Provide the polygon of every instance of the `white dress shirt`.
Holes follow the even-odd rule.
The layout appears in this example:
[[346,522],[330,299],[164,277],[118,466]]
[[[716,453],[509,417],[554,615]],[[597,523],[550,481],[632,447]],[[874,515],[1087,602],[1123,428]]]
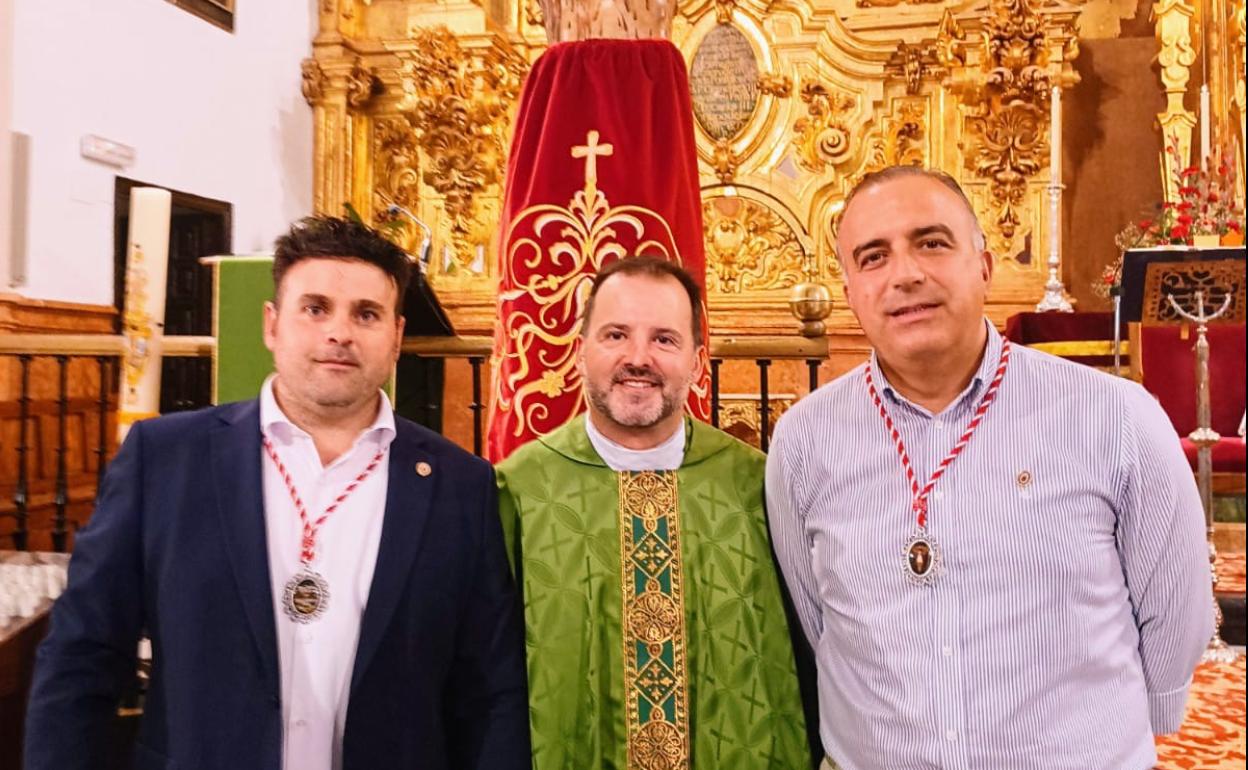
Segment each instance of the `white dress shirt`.
[[[288,618],[282,606],[285,584],[299,571],[302,524],[285,482],[267,453],[262,454],[265,517],[269,565],[279,651],[283,729],[283,770],[339,770],[342,765],[342,740],[346,721],[349,690],[363,612],[366,606],[380,542],[387,492],[389,451],[374,470],[327,519],[317,532],[315,560],[309,565],[328,583],[329,597],[324,615],[303,625]],[[364,470],[378,452],[388,448],[396,433],[392,407],[383,392],[375,421],[358,436],[351,449],[323,467],[311,436],[296,426],[283,414],[273,394],[273,375],[265,382],[260,395],[260,425],[289,474],[311,520],[316,520],[342,491]]]
[[617,472],[664,471],[678,470],[682,466],[685,449],[685,420],[681,420],[678,428],[673,435],[655,447],[642,450],[635,450],[621,445],[608,438],[598,430],[586,412],[584,418],[587,434],[592,446],[609,468]]

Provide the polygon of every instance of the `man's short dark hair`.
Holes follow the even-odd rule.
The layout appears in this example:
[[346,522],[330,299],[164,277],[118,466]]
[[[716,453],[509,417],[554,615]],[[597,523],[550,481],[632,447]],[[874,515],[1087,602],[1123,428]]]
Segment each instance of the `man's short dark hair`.
[[689,298],[692,314],[692,328],[695,345],[701,345],[705,343],[703,325],[703,306],[701,288],[691,275],[676,262],[649,256],[633,256],[620,258],[610,263],[598,272],[593,281],[582,319],[581,337],[587,336],[596,297],[602,285],[614,275],[645,276],[656,278],[672,277],[679,282]]
[[860,193],[890,181],[910,177],[921,177],[938,182],[956,194],[965,206],[971,217],[974,226],[975,248],[981,252],[986,246],[986,239],[973,205],[958,182],[949,174],[941,170],[912,165],[893,165],[866,174],[850,191],[844,200],[844,204],[834,221],[834,235],[839,229],[839,224],[856,196]]
[[411,261],[402,249],[365,225],[349,219],[318,215],[303,218],[293,225],[290,231],[276,240],[272,271],[275,302],[285,273],[295,264],[306,259],[359,260],[378,267],[394,281],[397,289],[396,315],[401,315],[404,297],[411,277]]

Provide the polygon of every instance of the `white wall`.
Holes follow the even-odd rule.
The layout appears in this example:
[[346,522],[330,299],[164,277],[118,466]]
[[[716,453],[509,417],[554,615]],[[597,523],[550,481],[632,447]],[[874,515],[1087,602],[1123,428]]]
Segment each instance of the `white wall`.
[[[243,253],[271,250],[272,242],[293,220],[310,212],[312,203],[312,115],[300,92],[300,61],[309,55],[316,22],[315,0],[238,0],[232,35],[162,0],[14,0],[12,130],[31,135],[28,240],[28,282],[15,290],[28,298],[112,304],[114,179],[117,175],[233,203],[233,251]],[[79,141],[90,133],[136,148],[136,163],[122,170],[80,157]]]
[[11,167],[11,128],[12,70],[13,59],[12,42],[13,0],[0,0],[0,292],[7,291],[10,278],[10,214],[12,206],[11,193],[12,176]]

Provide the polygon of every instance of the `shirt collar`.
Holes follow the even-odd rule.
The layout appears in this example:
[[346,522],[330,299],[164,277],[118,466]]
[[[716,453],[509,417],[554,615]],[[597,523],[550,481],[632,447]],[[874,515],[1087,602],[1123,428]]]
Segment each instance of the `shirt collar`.
[[[987,329],[987,337],[983,356],[974,376],[963,391],[955,399],[945,411],[959,411],[980,392],[984,385],[994,377],[998,366],[1003,344],[1002,337],[993,325],[986,317],[983,321]],[[880,366],[877,354],[873,349],[870,356],[872,370],[883,384],[882,390],[886,397],[895,402],[906,406],[922,414],[931,415],[928,410],[910,401],[894,390]]]
[[[291,421],[277,403],[273,387],[277,374],[271,374],[266,379],[260,391],[259,401],[260,421],[263,434],[285,442],[302,437],[310,438],[309,434]],[[356,445],[367,436],[376,436],[378,448],[388,445],[396,435],[395,421],[392,405],[384,390],[379,390],[380,397],[378,411],[371,425],[361,431],[355,442]]]
[[598,430],[587,411],[584,416],[585,430],[595,450],[612,470],[623,471],[679,470],[685,453],[686,435],[685,420],[681,421],[678,428],[672,435],[657,446],[642,450],[636,450],[625,447],[613,441]]

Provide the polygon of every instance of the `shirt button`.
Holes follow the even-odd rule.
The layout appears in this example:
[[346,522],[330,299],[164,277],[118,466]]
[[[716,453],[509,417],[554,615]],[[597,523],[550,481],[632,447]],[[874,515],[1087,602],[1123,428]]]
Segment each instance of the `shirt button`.
[[952,647],[947,645],[942,648],[942,652],[943,656],[947,657],[951,657],[953,653]]
[[313,639],[313,634],[311,630],[307,629],[303,629],[299,631],[298,637],[300,641],[304,643],[310,643]]
[[944,495],[943,491],[938,490],[934,492],[934,498],[937,500],[944,500]]
[[935,420],[933,423],[934,428],[939,430],[944,428],[944,422],[941,420]]
[[302,719],[298,719],[293,722],[295,728],[302,728],[306,727],[306,720]]
[[957,738],[957,732],[951,729],[946,731],[945,738],[950,742],[956,742]]

